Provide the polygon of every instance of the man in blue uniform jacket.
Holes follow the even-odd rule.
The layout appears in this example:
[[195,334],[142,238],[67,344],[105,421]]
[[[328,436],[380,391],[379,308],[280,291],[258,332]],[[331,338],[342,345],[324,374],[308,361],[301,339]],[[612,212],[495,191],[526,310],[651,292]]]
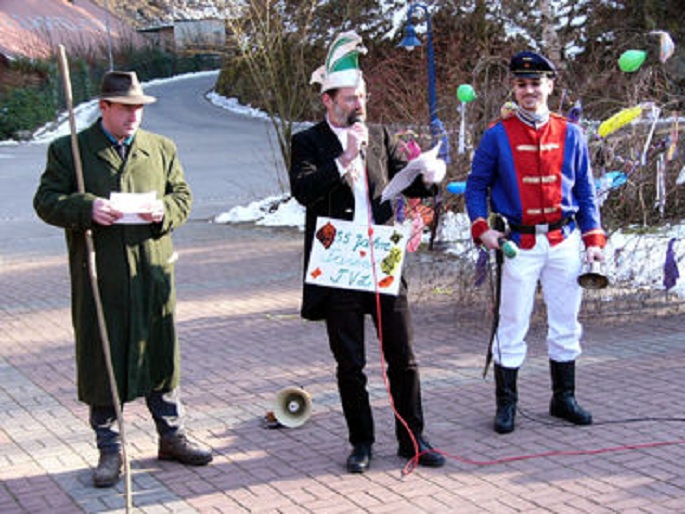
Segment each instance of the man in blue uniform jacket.
[[517,373],[524,360],[527,349],[525,338],[528,331],[538,280],[542,284],[548,317],[547,342],[553,393],[549,413],[578,425],[592,424],[591,414],[579,406],[575,399],[575,360],[580,354],[581,324],[577,321],[583,292],[577,280],[581,267],[581,244],[585,245],[587,261],[603,261],[602,249],[606,240],[601,224],[586,142],[578,126],[549,111],[547,102],[554,86],[555,68],[549,60],[538,54],[526,51],[515,54],[510,63],[513,91],[518,106],[511,114],[493,124],[485,133],[475,154],[466,189],[466,207],[471,220],[473,240],[489,249],[499,250],[501,238],[506,235],[500,227],[489,226],[488,211],[498,214],[512,232],[508,236],[521,248],[517,256],[503,262],[498,326],[492,344],[495,374],[497,410],[493,429],[500,434],[514,431],[517,396]]

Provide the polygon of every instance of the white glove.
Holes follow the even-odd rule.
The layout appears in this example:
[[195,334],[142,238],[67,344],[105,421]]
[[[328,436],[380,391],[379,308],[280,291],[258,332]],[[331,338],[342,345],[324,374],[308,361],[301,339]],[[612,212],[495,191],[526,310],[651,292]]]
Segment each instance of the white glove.
[[422,172],[423,176],[423,180],[426,185],[437,184],[443,181],[446,174],[446,164],[444,160],[437,158],[434,159],[426,160],[424,169]]
[[605,258],[602,249],[597,246],[591,246],[586,249],[585,261],[590,263],[596,261],[600,262],[604,262]]

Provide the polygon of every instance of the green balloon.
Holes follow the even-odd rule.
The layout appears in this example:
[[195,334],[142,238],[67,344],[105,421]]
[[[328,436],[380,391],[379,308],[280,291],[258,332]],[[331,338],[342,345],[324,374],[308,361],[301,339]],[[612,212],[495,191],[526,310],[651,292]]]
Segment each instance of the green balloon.
[[638,70],[645,60],[647,56],[647,52],[642,50],[627,50],[619,57],[618,64],[621,71],[630,73]]
[[471,85],[467,84],[461,84],[457,90],[457,95],[458,99],[462,102],[467,103],[474,101],[477,97],[476,93],[474,89]]

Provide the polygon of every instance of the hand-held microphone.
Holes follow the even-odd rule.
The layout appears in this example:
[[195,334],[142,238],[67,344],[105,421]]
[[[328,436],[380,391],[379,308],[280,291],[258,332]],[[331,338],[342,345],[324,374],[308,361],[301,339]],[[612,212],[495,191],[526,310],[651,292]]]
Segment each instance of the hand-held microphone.
[[[360,114],[356,113],[349,120],[351,126],[358,123],[364,125],[365,123]],[[362,159],[366,159],[366,149],[368,145],[367,141],[363,141],[360,145],[360,154]]]
[[506,257],[512,259],[516,257],[518,252],[518,248],[516,244],[512,241],[502,236],[497,240],[501,250]]

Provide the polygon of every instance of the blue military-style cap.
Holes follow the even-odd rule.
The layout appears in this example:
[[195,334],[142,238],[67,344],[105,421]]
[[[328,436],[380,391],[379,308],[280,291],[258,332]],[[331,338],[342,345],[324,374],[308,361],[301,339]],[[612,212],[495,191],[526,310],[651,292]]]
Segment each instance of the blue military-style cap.
[[555,68],[551,61],[539,54],[529,51],[522,51],[513,56],[510,62],[510,71],[515,77],[532,78],[546,77],[550,78],[554,78],[556,74]]

